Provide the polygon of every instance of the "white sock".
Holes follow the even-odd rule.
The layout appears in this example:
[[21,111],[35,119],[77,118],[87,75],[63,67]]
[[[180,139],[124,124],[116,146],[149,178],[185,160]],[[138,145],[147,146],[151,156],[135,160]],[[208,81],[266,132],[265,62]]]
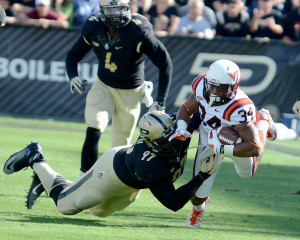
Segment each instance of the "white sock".
[[194,204],[194,206],[197,211],[201,211],[204,210],[207,204],[205,203],[208,203],[204,201],[202,204],[195,206]]

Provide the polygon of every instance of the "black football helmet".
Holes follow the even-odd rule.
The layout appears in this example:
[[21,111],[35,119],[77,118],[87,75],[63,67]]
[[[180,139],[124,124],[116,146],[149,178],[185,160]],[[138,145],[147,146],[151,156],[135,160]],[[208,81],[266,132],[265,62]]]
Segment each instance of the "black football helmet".
[[109,27],[116,28],[121,28],[125,26],[129,23],[131,19],[130,0],[100,0],[100,7],[101,19],[105,25]]
[[166,156],[176,156],[176,145],[173,141],[169,142],[168,139],[175,131],[173,122],[169,115],[163,112],[154,110],[143,115],[139,122],[139,127],[140,135],[148,146],[152,148],[154,152],[159,155]]

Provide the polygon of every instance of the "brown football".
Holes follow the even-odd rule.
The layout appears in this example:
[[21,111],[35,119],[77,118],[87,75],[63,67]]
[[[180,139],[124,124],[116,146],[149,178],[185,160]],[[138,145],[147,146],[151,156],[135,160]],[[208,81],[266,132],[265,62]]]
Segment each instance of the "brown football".
[[222,126],[216,129],[217,133],[217,135],[221,143],[225,145],[234,145],[234,144],[242,142],[242,140],[239,136],[237,131],[232,127],[226,127]]

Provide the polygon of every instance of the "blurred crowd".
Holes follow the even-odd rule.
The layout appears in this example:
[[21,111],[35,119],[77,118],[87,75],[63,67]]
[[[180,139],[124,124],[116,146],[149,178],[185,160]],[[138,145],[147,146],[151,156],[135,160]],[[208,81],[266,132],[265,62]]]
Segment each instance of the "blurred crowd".
[[[300,41],[300,0],[131,0],[131,12],[145,15],[153,25],[156,35],[160,37],[171,35],[188,36],[209,39],[222,37],[253,38],[265,41],[272,39],[282,40],[288,43],[296,41]],[[6,24],[13,24],[39,26],[45,28],[53,27],[66,28],[80,28],[84,21],[90,16],[100,11],[99,6],[99,0],[0,0],[0,3],[6,11],[7,17]]]

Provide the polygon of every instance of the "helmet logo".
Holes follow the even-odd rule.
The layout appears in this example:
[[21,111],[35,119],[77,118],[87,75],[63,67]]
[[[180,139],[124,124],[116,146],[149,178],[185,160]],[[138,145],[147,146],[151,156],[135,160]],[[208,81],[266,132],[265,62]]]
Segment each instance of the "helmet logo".
[[150,131],[149,133],[149,130],[145,129],[140,127],[140,132],[142,136],[149,135]]
[[233,73],[228,73],[229,76],[234,80],[238,80],[239,78],[239,71],[237,70],[232,74]]

